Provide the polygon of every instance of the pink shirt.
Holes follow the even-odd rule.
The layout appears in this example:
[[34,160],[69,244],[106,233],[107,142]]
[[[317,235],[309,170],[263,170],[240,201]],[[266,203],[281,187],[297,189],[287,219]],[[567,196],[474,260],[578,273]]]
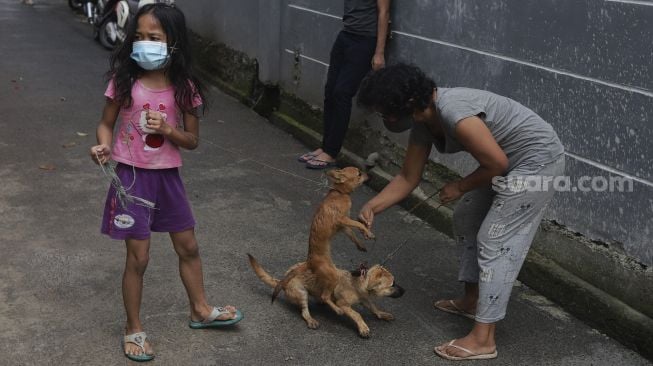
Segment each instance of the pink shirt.
[[[131,94],[133,101],[131,108],[121,108],[119,116],[119,122],[112,150],[112,159],[119,162],[141,168],[152,169],[162,169],[180,167],[182,163],[179,147],[160,134],[155,133],[146,127],[146,115],[147,109],[164,113],[166,123],[173,128],[180,128],[183,122],[182,113],[175,102],[173,86],[160,90],[155,90],[147,88],[137,79],[132,87]],[[111,80],[104,95],[111,99],[115,99],[115,83]],[[193,100],[193,108],[202,105],[202,99],[197,94]]]

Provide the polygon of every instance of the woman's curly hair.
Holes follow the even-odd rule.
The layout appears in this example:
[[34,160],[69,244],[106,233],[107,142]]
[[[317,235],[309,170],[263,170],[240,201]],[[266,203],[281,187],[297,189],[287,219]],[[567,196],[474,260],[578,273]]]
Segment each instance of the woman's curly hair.
[[436,83],[421,70],[417,66],[400,63],[369,73],[362,82],[358,93],[357,104],[365,108],[373,108],[385,115],[396,117],[411,115],[414,110],[426,110],[432,103],[433,90],[437,88]]

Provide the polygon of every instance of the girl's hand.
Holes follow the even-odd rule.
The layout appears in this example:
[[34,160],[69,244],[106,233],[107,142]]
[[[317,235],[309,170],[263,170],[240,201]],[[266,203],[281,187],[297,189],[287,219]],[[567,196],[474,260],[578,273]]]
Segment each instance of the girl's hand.
[[373,223],[374,217],[374,213],[372,209],[372,208],[367,205],[364,205],[360,212],[358,217],[361,222],[366,225],[368,229],[371,229]]
[[172,133],[172,127],[166,123],[166,115],[165,113],[149,110],[146,113],[146,127],[158,133],[166,136]]
[[94,146],[90,150],[90,154],[92,159],[96,164],[100,164],[104,165],[109,161],[111,153],[111,148],[107,145],[102,144]]
[[461,197],[465,193],[460,190],[460,181],[454,181],[456,182],[451,182],[445,185],[441,190],[439,195],[439,199],[441,203],[445,204],[456,200]]

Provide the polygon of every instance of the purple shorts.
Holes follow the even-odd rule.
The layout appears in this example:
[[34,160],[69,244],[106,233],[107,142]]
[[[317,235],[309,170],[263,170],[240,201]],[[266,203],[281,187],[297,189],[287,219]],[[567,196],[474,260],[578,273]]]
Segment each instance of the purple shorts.
[[142,169],[119,163],[116,167],[116,172],[128,194],[154,203],[154,208],[145,207],[137,201],[126,203],[126,208],[122,207],[116,193],[115,187],[111,186],[107,196],[102,223],[101,232],[117,240],[132,239],[142,240],[150,237],[151,232],[179,232],[194,228],[195,222],[179,172],[178,168],[164,169]]

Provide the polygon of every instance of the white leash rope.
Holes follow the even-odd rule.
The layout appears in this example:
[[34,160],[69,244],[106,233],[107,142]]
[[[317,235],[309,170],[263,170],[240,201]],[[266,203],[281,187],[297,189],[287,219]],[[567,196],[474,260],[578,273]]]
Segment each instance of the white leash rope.
[[214,146],[219,149],[229,153],[238,157],[243,161],[250,161],[261,166],[274,170],[283,174],[285,174],[317,185],[319,190],[324,188],[328,188],[328,181],[324,180],[323,181],[319,181],[307,178],[286,170],[278,168],[250,157],[244,156],[238,152],[231,150],[209,140],[203,139],[201,141],[207,142],[209,144]]
[[95,153],[97,161],[105,175],[109,178],[111,186],[113,186],[116,192],[116,197],[122,209],[126,209],[128,203],[133,203],[137,205],[154,209],[156,205],[152,202],[136,196],[127,193],[133,186],[136,181],[136,172],[134,167],[132,166],[133,175],[134,179],[127,189],[122,183],[115,170],[115,167],[110,163],[102,164],[97,150]]
[[[413,238],[417,232],[418,229],[421,229],[421,225],[411,232],[408,237],[396,248],[389,254],[386,257],[381,264],[382,266],[386,264],[389,260],[393,258],[395,254]],[[420,206],[441,191],[441,189],[439,189],[424,199],[417,203],[417,204],[404,214],[404,218],[405,217],[412,213],[416,208]],[[438,209],[444,204],[440,202],[434,209],[434,211]],[[422,219],[422,224],[426,222],[426,220]]]
[[[296,174],[270,165],[249,157],[242,157],[242,155],[235,151],[223,147],[209,140],[202,140],[222,150],[239,157],[244,161],[250,161],[265,167],[272,169],[281,173],[313,183],[319,186],[318,190],[324,188],[328,188],[328,181],[320,182],[300,176]],[[405,240],[389,254],[385,258],[381,265],[385,265],[390,259],[394,258],[394,255],[410,241],[421,227],[421,226],[413,231],[406,240]],[[440,192],[441,188],[419,202],[403,215],[406,217],[423,204]],[[434,209],[436,210],[443,206],[443,203],[438,203]],[[422,223],[426,222],[424,219]]]

